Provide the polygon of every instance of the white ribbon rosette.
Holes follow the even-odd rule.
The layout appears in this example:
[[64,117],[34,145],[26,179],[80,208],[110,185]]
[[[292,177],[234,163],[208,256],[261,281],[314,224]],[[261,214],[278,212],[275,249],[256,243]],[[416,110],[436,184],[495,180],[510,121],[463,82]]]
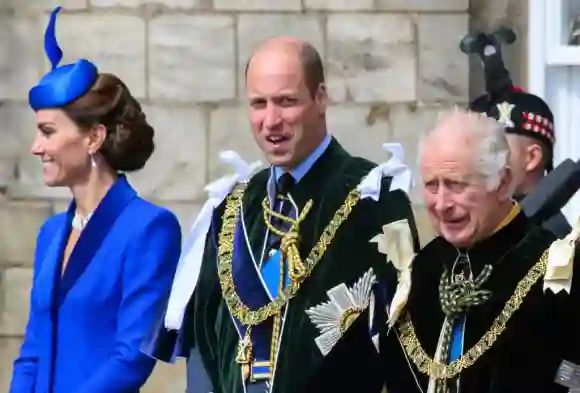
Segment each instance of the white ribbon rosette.
[[394,325],[407,302],[411,287],[411,282],[412,262],[415,256],[413,242],[413,237],[407,219],[403,219],[383,226],[383,233],[377,235],[369,241],[378,244],[378,251],[387,256],[387,262],[391,262],[398,271],[398,282],[396,290],[388,312],[388,323],[390,328]]
[[382,145],[383,150],[391,154],[390,160],[380,164],[368,173],[358,186],[357,189],[361,194],[361,199],[370,198],[378,202],[381,191],[381,187],[382,177],[391,176],[392,178],[389,191],[393,191],[399,189],[408,194],[410,190],[414,185],[414,181],[412,171],[404,163],[404,150],[401,144],[395,143],[386,143]]

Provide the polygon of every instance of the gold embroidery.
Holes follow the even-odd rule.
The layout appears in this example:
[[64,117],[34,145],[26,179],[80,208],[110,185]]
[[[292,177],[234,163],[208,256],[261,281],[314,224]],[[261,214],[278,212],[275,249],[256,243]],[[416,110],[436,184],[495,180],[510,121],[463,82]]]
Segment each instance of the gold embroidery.
[[513,294],[504,307],[502,311],[494,321],[491,327],[476,344],[463,355],[449,364],[443,364],[435,361],[427,355],[418,340],[409,313],[399,326],[400,338],[407,354],[412,360],[420,372],[426,374],[435,379],[452,379],[465,369],[472,366],[480,357],[490,349],[504,330],[513,314],[517,311],[533,285],[545,274],[547,267],[547,251],[545,251],[538,262],[529,270],[527,274],[518,284]]
[[356,319],[364,310],[363,308],[359,307],[349,307],[342,312],[339,319],[339,331],[342,336],[348,329]]
[[[280,291],[277,297],[269,303],[254,310],[250,310],[248,306],[243,303],[236,291],[232,273],[232,257],[234,249],[234,233],[246,185],[238,184],[232,191],[226,200],[225,210],[222,217],[222,224],[218,239],[218,273],[223,297],[231,314],[239,320],[248,329],[261,323],[273,316],[279,316],[282,308],[295,296],[303,281],[309,276],[324,254],[328,246],[333,240],[339,227],[345,222],[360,198],[360,194],[356,189],[351,191],[346,198],[343,204],[336,212],[303,264],[304,269],[303,274],[297,274],[287,287]],[[248,333],[239,344],[237,359],[244,369],[252,360],[251,347],[247,344]],[[278,325],[273,327],[279,331],[279,320]],[[277,335],[280,331],[272,332]]]

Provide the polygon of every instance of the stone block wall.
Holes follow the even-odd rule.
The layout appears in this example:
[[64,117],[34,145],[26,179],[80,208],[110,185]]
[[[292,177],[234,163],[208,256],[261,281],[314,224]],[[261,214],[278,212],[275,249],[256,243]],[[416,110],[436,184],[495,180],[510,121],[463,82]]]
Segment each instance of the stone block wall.
[[[156,152],[144,170],[130,178],[143,196],[175,210],[186,232],[204,199],[203,185],[226,172],[216,155],[222,149],[235,149],[247,160],[261,157],[251,137],[244,99],[244,64],[255,45],[267,37],[284,34],[307,39],[319,49],[324,58],[331,101],[328,117],[330,131],[353,153],[380,161],[389,158],[379,149],[382,142],[397,141],[404,145],[408,164],[415,166],[417,133],[432,124],[438,112],[453,105],[467,103],[469,96],[469,60],[458,49],[458,42],[469,26],[469,0],[80,0],[0,0],[0,212],[0,393],[7,392],[13,359],[18,350],[27,318],[32,257],[37,229],[47,217],[66,208],[69,196],[67,190],[46,188],[43,184],[39,162],[27,152],[35,133],[34,117],[26,104],[27,90],[49,68],[42,49],[42,37],[48,13],[57,3],[65,7],[58,21],[57,34],[67,62],[82,57],[90,58],[104,71],[119,75],[144,105],[145,112],[156,129]],[[144,391],[157,393],[184,391],[184,367],[160,365]],[[423,238],[429,238],[430,231],[418,196],[413,194]]]

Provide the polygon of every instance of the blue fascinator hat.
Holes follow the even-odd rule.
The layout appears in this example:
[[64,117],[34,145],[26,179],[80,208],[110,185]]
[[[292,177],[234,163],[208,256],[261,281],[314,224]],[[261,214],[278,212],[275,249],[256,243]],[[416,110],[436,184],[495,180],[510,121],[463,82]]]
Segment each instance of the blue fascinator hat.
[[96,65],[85,59],[79,59],[75,63],[59,66],[63,53],[57,42],[55,31],[56,18],[62,7],[56,7],[51,13],[49,22],[45,32],[44,45],[45,52],[52,66],[51,71],[44,75],[37,85],[31,88],[29,92],[29,102],[30,106],[35,112],[39,110],[44,109],[63,107],[81,97],[88,92],[95,82],[98,76],[98,71]]

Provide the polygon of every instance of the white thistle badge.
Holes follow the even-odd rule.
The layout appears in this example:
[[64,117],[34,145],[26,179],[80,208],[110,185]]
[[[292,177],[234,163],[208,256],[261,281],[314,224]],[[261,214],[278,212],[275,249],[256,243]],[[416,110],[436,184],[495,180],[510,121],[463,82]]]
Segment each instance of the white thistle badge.
[[321,333],[315,340],[315,341],[323,356],[326,356],[356,319],[369,305],[371,301],[372,291],[372,287],[376,280],[372,267],[349,289],[344,283],[342,283],[327,291],[328,296],[330,300],[321,304],[307,309],[306,312],[313,324],[315,324]]
[[389,327],[393,326],[407,302],[411,287],[411,278],[412,264],[415,254],[414,255],[413,237],[407,219],[403,219],[383,226],[383,233],[377,235],[370,240],[371,243],[377,243],[379,252],[387,256],[387,262],[391,262],[398,271],[398,282],[396,290],[388,312],[388,321]]

